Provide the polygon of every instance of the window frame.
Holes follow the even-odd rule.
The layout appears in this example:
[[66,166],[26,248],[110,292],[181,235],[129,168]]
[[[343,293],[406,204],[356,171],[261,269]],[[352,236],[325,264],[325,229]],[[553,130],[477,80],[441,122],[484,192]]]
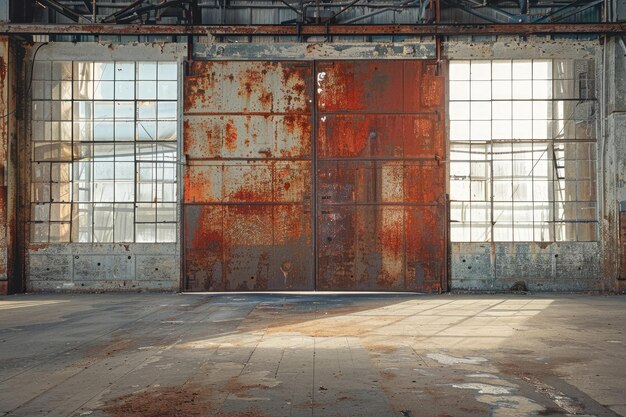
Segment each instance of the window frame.
[[[531,242],[598,241],[597,177],[597,101],[595,97],[594,62],[590,59],[466,59],[450,60],[448,88],[450,222],[452,242]],[[482,178],[473,169],[473,165],[487,165],[487,174]],[[579,90],[584,81],[587,97],[580,97]],[[567,192],[563,197],[557,196],[557,191],[562,185]],[[568,84],[571,91],[563,88],[557,92],[557,86]],[[510,86],[510,93],[501,91],[503,86]],[[514,89],[518,80],[525,88]],[[520,224],[530,228],[530,232],[524,232]],[[515,125],[524,127],[515,134]],[[550,85],[547,94],[540,89]],[[477,109],[478,116],[473,117],[472,109]],[[577,64],[586,69],[577,72]],[[570,116],[557,118],[570,111]],[[587,112],[587,120],[579,115]],[[490,99],[486,98],[485,90],[489,91]],[[554,133],[555,128],[560,128],[561,132]]]
[[[35,61],[33,65],[33,85],[31,101],[31,152],[29,159],[32,169],[30,182],[31,190],[30,243],[175,243],[179,241],[180,150],[181,126],[181,84],[182,68],[178,59],[107,60],[97,59],[74,60],[66,59],[56,60],[51,57]],[[162,120],[157,113],[152,120],[156,126],[167,125],[168,139],[163,141],[158,137],[143,141],[137,136],[137,129],[143,119],[139,116],[138,103],[147,101],[139,93],[140,82],[144,81],[139,68],[152,65],[156,70],[155,78],[150,80],[156,87],[155,108],[169,107],[167,120]],[[169,171],[168,180],[150,182],[156,196],[155,200],[141,201],[138,190],[140,165],[151,165],[153,170],[159,168]],[[113,82],[113,96],[94,97],[95,81],[95,62],[114,68],[113,75],[101,76],[98,82]],[[80,62],[91,68],[92,79],[82,80],[92,90],[84,95],[76,94],[76,87],[81,81],[76,72],[81,70]],[[139,204],[153,205],[154,222],[138,222]],[[52,164],[68,164],[70,172],[64,182],[54,181]],[[60,140],[53,141],[53,127],[56,122],[70,122],[70,128]],[[171,70],[164,78],[169,89],[164,100],[159,100],[158,91],[160,83],[159,75],[161,68]],[[133,125],[132,138],[128,135],[122,140],[115,136],[117,125],[131,121]],[[116,234],[123,230],[123,214],[132,207],[132,232],[124,232],[121,238]],[[142,239],[137,232],[138,224],[154,227],[153,239]],[[103,137],[108,140],[98,140],[96,126],[112,124],[112,133]],[[116,95],[117,82],[132,83],[132,92],[124,91],[120,101]],[[97,233],[96,215],[108,209],[110,216]],[[91,106],[91,116],[80,120],[80,103]],[[74,126],[82,122],[92,131],[83,138]],[[96,107],[113,106],[100,118],[96,118]],[[150,145],[154,148],[140,159],[138,148]],[[130,197],[117,195],[116,188],[124,184]],[[91,167],[88,180],[81,179],[80,168]],[[59,104],[69,103],[69,117],[66,110],[54,110]],[[93,191],[99,187],[105,197],[96,198]],[[112,153],[96,152],[98,148],[103,149],[107,147],[114,149]],[[66,204],[62,211],[55,208],[57,204]],[[118,64],[122,75],[119,80],[117,74]],[[165,187],[168,188],[167,198],[163,199]],[[123,116],[117,118],[118,106]],[[101,178],[96,178],[97,171],[102,173]],[[63,117],[56,121],[56,113]],[[131,76],[127,70],[133,68]]]

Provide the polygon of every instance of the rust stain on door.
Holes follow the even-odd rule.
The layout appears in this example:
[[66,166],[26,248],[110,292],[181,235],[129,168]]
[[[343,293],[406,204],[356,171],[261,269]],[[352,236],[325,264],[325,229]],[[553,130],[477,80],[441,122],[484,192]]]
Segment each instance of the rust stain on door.
[[185,80],[184,147],[187,162],[184,177],[184,264],[187,290],[284,290],[291,289],[433,291],[445,290],[446,254],[444,103],[444,83],[433,61],[326,61],[315,64],[300,62],[213,62],[194,62]]
[[301,290],[314,288],[311,197],[312,171],[312,129],[313,67],[311,63],[283,62],[193,62],[189,76],[185,78],[184,125],[184,152],[186,156],[184,204],[184,262],[185,286],[187,290],[227,291],[232,290]]
[[318,257],[317,288],[323,290],[363,290],[434,291],[445,290],[446,258],[446,237],[444,107],[444,79],[436,74],[436,65],[431,61],[335,61],[318,63],[316,77],[317,99],[317,157]]

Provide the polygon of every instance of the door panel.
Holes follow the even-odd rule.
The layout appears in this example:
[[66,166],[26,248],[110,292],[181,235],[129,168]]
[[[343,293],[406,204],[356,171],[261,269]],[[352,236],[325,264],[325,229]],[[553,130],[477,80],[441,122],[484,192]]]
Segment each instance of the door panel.
[[317,289],[328,290],[438,291],[445,289],[446,257],[446,206],[443,78],[436,76],[436,65],[431,61],[325,61],[317,64],[316,76],[318,91],[316,106],[317,128],[317,242],[318,252]]
[[433,158],[433,154],[443,158],[445,154],[444,141],[444,131],[439,113],[423,114],[343,114],[331,113],[324,111],[319,121],[317,141],[318,158],[365,158],[369,157],[409,159],[416,158]]
[[312,131],[313,63],[280,62],[221,62],[194,62],[191,67],[191,75],[185,78],[184,152],[186,157],[184,204],[184,265],[185,289],[190,290],[222,291],[235,290],[312,290],[314,285],[311,195],[312,174]]
[[444,77],[437,75],[437,67],[435,61],[425,60],[380,60],[376,61],[318,61],[316,78],[318,87],[317,103],[318,111],[328,112],[377,114],[394,113],[432,113],[442,111],[444,107]]

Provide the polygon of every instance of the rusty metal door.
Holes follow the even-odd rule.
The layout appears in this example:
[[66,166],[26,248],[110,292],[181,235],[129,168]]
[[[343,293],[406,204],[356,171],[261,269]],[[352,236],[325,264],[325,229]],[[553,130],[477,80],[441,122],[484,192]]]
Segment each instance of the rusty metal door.
[[312,213],[311,209],[313,64],[300,62],[213,62],[193,62],[185,82],[184,115],[184,152],[186,160],[184,176],[184,289],[200,291],[257,290],[310,290],[314,288]]
[[317,249],[317,290],[358,290],[433,291],[446,290],[446,220],[444,78],[437,75],[435,61],[325,61],[316,64],[316,90]]
[[369,290],[432,291],[445,290],[447,224],[445,199],[444,84],[433,61],[362,61],[272,62],[215,61],[193,63],[185,80],[184,130],[184,286],[186,290]]

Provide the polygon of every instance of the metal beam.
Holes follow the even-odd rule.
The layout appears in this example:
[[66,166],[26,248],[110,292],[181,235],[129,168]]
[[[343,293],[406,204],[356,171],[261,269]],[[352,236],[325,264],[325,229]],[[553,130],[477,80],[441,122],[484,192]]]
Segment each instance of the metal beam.
[[493,16],[488,16],[481,13],[466,5],[456,1],[444,0],[441,2],[450,8],[457,8],[466,12],[467,13],[494,24],[503,22],[502,21],[492,17]]
[[42,5],[46,6],[55,11],[67,17],[75,22],[79,22],[82,18],[83,21],[90,21],[82,16],[73,10],[60,3],[55,0],[38,0]]
[[[497,23],[506,23],[521,22],[520,18],[495,7],[487,5],[478,7],[475,3],[473,7],[461,0],[443,0],[443,3],[450,8],[456,8],[464,11],[470,14],[490,22]],[[486,10],[491,10],[497,15],[504,17],[504,19],[493,17],[485,13]]]
[[132,4],[126,5],[120,10],[103,19],[103,22],[106,23],[114,22],[119,16],[136,7],[140,5],[145,0],[136,0],[131,3]]
[[83,5],[85,6],[89,13],[92,13],[93,11],[93,5],[92,1],[95,2],[95,0],[83,0]]
[[330,35],[334,36],[379,35],[436,36],[475,35],[537,35],[560,34],[626,34],[626,22],[614,22],[610,23],[563,23],[541,24],[518,23],[504,24],[469,24],[389,25],[220,25],[149,25],[127,24],[26,24],[0,23],[0,35],[21,35],[36,34],[47,35],[62,34],[85,35],[108,35],[131,36],[160,35],[203,36],[207,35],[220,36],[319,36]]
[[562,13],[572,8],[577,9],[577,7],[584,6],[588,5],[592,0],[577,0],[573,2],[546,15],[533,20],[533,23],[538,23],[543,22],[548,23],[557,21]]
[[584,6],[582,6],[563,15],[561,15],[554,19],[553,22],[557,22],[562,21],[570,17],[587,10],[588,9],[598,6],[604,2],[604,0],[596,0]]
[[337,23],[341,24],[349,24],[371,17],[388,11],[401,12],[403,8],[411,7],[409,6],[417,2],[414,0],[409,0],[402,2],[395,5],[390,5],[390,7],[374,10],[371,12],[356,16],[351,18]]

